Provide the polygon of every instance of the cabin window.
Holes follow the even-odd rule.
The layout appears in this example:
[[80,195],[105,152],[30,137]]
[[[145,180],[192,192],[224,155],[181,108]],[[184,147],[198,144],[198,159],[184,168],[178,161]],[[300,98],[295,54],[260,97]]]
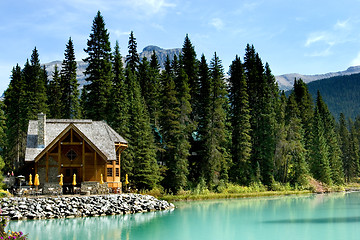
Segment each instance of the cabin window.
[[119,165],[120,163],[120,157],[119,155],[116,159],[116,165]]
[[66,155],[69,160],[72,161],[77,157],[77,155],[75,151],[71,149]]
[[120,172],[119,168],[116,168],[116,177],[119,177],[120,176]]
[[107,168],[107,175],[108,177],[112,177],[113,175],[113,169],[111,168]]

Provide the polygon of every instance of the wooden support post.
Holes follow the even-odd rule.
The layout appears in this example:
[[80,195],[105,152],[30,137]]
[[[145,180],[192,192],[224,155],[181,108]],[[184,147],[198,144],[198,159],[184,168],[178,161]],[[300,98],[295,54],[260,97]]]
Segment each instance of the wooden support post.
[[119,149],[118,153],[119,165],[118,164],[119,170],[119,182],[121,182],[121,167],[120,169],[121,163],[121,152]]
[[61,172],[61,145],[59,140],[58,145],[58,173],[60,176]]
[[104,182],[108,182],[107,177],[107,161],[104,165],[104,171],[103,178]]
[[49,152],[47,152],[46,155],[46,182],[48,182],[48,177],[49,173],[48,175],[49,169]]
[[95,150],[94,152],[94,160],[95,174],[95,181],[98,181],[97,176],[97,154]]
[[84,183],[85,179],[85,142],[83,139],[82,144],[82,180]]

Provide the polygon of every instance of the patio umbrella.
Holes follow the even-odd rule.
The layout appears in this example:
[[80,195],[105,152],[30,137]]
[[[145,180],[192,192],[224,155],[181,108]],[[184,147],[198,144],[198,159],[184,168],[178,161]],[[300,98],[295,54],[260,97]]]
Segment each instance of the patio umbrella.
[[76,182],[76,174],[73,175],[73,180],[72,185],[74,185],[74,187],[77,183]]
[[103,174],[101,174],[101,177],[100,184],[104,184],[103,178]]
[[129,184],[128,178],[128,174],[126,174],[125,177],[125,183],[126,185]]
[[29,177],[29,183],[28,183],[30,186],[33,185],[32,180],[32,174],[30,174]]
[[63,184],[63,174],[60,174],[60,180],[59,184],[62,188]]
[[36,189],[40,184],[39,179],[39,175],[37,174],[35,175],[34,186],[36,186]]

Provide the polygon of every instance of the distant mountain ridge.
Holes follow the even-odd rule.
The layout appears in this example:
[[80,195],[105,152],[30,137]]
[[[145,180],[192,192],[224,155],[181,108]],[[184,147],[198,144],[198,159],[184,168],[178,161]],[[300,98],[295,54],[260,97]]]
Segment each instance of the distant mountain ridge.
[[348,68],[348,69],[344,71],[332,72],[324,74],[308,75],[304,75],[296,73],[293,73],[276,76],[275,77],[280,89],[283,90],[289,90],[293,87],[293,83],[295,78],[297,79],[301,78],[305,83],[309,83],[313,81],[327,79],[333,77],[350,75],[360,73],[360,66],[353,66]]
[[[139,53],[139,56],[141,60],[144,56],[145,57],[150,61],[151,56],[154,50],[156,54],[160,65],[160,68],[164,69],[164,64],[167,56],[169,56],[170,60],[173,60],[174,56],[179,56],[181,53],[182,49],[180,48],[168,49],[164,49],[157,46],[151,45],[146,47],[145,47],[141,53]],[[88,84],[86,82],[84,73],[86,69],[87,65],[88,64],[82,61],[77,61],[77,79],[80,86],[80,90],[84,85]],[[52,62],[44,64],[48,74],[49,78],[52,79],[52,76],[55,69],[55,64],[56,66],[57,64],[59,72],[61,69],[62,61],[52,61]],[[125,62],[125,58],[123,56],[123,62]]]
[[311,82],[307,84],[309,91],[315,101],[318,89],[322,97],[329,109],[332,113],[334,117],[338,119],[341,112],[348,118],[354,119],[360,115],[360,73],[356,73],[356,74],[337,76]]
[[[322,74],[310,75],[306,75],[295,73],[285,74],[274,77],[278,83],[280,89],[286,91],[292,89],[294,80],[295,78],[299,79],[300,77],[305,83],[309,83],[317,80],[321,80],[339,76],[345,76],[360,73],[360,66],[353,66],[344,71],[333,72]],[[180,56],[182,48],[164,49],[154,45],[150,45],[145,47],[139,55],[140,59],[146,57],[150,61],[153,50],[156,53],[161,69],[164,69],[164,64],[166,60],[167,54],[172,61],[175,56]],[[82,61],[77,61],[77,78],[81,88],[86,84],[84,72],[86,71],[87,64]],[[50,78],[51,78],[56,64],[57,64],[60,71],[62,62],[63,61],[53,61],[45,64],[46,69]]]

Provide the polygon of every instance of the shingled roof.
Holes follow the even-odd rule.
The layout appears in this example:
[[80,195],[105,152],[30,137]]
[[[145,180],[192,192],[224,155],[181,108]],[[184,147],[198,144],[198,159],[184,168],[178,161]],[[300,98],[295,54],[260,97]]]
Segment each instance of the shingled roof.
[[25,161],[34,161],[36,157],[40,154],[61,134],[69,127],[81,132],[89,143],[97,147],[100,152],[108,159],[105,160],[116,160],[116,156],[115,143],[127,144],[126,140],[112,129],[106,122],[102,121],[83,120],[65,119],[47,119],[45,126],[45,146],[38,147],[38,120],[30,120],[28,128],[27,143],[25,158]]

